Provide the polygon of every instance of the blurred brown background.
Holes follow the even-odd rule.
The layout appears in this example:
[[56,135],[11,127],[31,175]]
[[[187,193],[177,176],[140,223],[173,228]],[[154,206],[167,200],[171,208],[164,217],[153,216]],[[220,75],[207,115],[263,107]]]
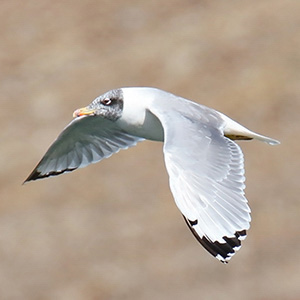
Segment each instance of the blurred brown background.
[[[300,299],[300,218],[299,184],[300,72],[300,2],[296,0],[213,1],[209,0],[139,1],[95,1],[5,0],[0,2],[0,90],[1,94],[0,199],[0,299],[60,299],[64,300],[99,299],[222,299],[293,300]],[[23,181],[61,130],[71,120],[74,109],[86,105],[97,96],[110,89],[124,86],[154,86],[194,100],[223,112],[251,129],[280,140],[282,145],[274,147],[258,142],[240,142],[246,158],[245,164],[247,180],[246,194],[252,209],[252,226],[241,250],[228,265],[223,265],[207,253],[191,235],[173,201],[163,160],[162,143],[146,142],[100,163],[67,175],[22,185]]]

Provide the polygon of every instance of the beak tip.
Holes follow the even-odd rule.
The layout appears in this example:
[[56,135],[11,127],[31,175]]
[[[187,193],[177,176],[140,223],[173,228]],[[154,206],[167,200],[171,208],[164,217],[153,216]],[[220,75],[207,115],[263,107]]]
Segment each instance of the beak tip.
[[80,116],[79,115],[79,109],[78,109],[74,111],[73,114],[73,118]]
[[95,110],[93,110],[87,107],[83,107],[85,108],[80,108],[74,111],[73,114],[73,118],[84,116],[90,116],[95,115]]

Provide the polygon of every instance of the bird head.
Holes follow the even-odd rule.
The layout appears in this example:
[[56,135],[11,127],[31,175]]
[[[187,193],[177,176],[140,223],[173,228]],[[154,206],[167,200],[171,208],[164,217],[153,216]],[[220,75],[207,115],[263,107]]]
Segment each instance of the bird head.
[[108,92],[98,97],[94,100],[86,107],[80,108],[74,111],[73,116],[74,118],[84,116],[99,116],[110,120],[115,121],[121,117],[123,109],[123,94],[121,89],[116,89]]

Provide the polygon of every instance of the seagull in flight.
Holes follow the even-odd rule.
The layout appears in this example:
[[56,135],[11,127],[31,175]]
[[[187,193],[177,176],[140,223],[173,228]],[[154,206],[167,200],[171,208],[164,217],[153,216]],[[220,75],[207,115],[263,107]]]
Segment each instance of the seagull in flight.
[[164,143],[163,149],[166,168],[169,176],[169,183],[174,199],[188,226],[193,234],[206,250],[223,263],[227,263],[241,246],[241,241],[246,238],[246,232],[250,226],[250,209],[244,194],[245,184],[243,154],[240,148],[233,140],[249,140],[256,139],[272,145],[279,144],[277,140],[252,132],[223,114],[215,110],[159,89],[147,87],[126,87],[109,91],[93,100],[88,106],[76,110],[73,115],[74,119],[68,124],[47,151],[25,182],[62,174],[66,172],[70,172],[109,157],[121,149],[126,149],[144,140],[160,141]]

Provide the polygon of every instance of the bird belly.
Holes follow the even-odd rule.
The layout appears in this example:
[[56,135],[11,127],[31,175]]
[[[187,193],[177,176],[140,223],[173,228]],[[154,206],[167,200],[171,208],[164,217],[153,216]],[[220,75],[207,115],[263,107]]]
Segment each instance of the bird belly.
[[163,142],[164,140],[164,133],[162,125],[158,118],[154,115],[148,110],[146,110],[144,116],[143,114],[143,118],[135,119],[135,121],[134,122],[132,118],[130,122],[126,117],[125,121],[122,117],[117,121],[122,129],[129,133],[129,134],[150,140]]

